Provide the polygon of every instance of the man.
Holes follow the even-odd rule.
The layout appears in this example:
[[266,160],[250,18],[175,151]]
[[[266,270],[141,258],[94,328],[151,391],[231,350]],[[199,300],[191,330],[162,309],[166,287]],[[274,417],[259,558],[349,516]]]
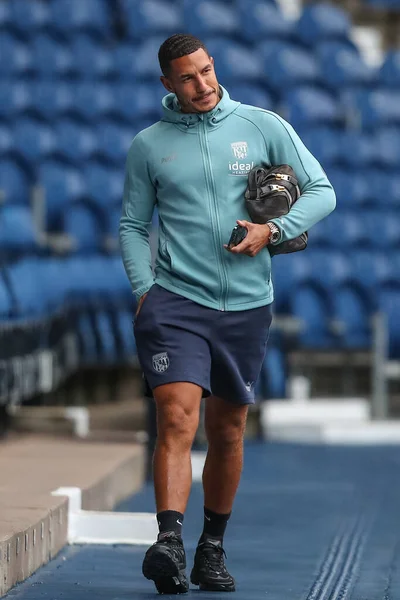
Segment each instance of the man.
[[[191,485],[191,447],[197,430],[202,396],[206,395],[205,420],[208,449],[203,475],[204,501],[204,526],[196,552],[190,581],[204,590],[233,591],[236,584],[224,565],[223,538],[242,471],[243,441],[248,405],[254,402],[254,389],[264,358],[271,319],[272,288],[270,254],[266,245],[295,238],[331,212],[335,206],[335,194],[320,165],[304,146],[289,124],[274,113],[233,101],[217,81],[213,61],[201,41],[190,35],[176,34],[160,46],[159,57],[163,84],[169,93],[163,100],[164,115],[161,121],[137,134],[128,154],[120,237],[124,265],[138,303],[134,327],[139,359],[146,379],[153,392],[157,410],[157,440],[153,461],[153,470],[159,534],[156,542],[146,553],[143,564],[143,574],[154,582],[159,593],[182,593],[188,590],[185,554],[181,536],[183,519]],[[249,222],[244,200],[248,172],[255,165],[271,166],[285,163],[291,165],[299,180],[301,196],[288,215],[262,225]],[[156,205],[159,213],[159,245],[153,275],[147,231]],[[238,246],[229,248],[226,243],[236,222],[248,228],[247,236]]]

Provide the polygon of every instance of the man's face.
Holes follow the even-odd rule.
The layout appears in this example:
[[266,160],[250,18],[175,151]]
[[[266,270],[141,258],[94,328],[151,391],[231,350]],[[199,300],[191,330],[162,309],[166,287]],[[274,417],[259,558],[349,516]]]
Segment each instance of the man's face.
[[168,77],[161,76],[161,80],[165,88],[169,91],[175,93],[179,101],[183,113],[200,113],[207,112],[213,109],[219,101],[219,86],[214,69],[214,61],[202,48],[192,53],[170,62],[170,71]]

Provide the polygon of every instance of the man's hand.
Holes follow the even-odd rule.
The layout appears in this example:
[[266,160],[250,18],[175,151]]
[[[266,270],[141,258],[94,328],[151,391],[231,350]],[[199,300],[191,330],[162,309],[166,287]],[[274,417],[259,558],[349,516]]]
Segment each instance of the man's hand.
[[147,292],[141,296],[138,303],[136,312],[135,314],[135,318],[137,317],[141,309],[143,303],[147,295]]
[[238,220],[237,224],[247,228],[248,232],[244,240],[238,245],[233,247],[229,247],[225,243],[224,248],[231,252],[238,254],[245,254],[251,257],[255,256],[267,245],[268,245],[271,234],[270,228],[268,224],[257,224],[243,220]]

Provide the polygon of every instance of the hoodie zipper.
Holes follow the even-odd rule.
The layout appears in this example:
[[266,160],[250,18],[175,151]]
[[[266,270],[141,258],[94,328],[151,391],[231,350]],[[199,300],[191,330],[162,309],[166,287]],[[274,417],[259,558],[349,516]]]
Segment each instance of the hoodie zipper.
[[207,190],[210,199],[211,215],[211,223],[216,254],[219,258],[219,264],[217,261],[221,291],[220,311],[227,311],[228,281],[227,271],[224,264],[223,247],[223,242],[220,233],[221,230],[219,221],[217,197],[215,183],[212,170],[212,163],[208,145],[207,126],[206,119],[202,118],[202,126],[199,128],[200,132],[200,141],[205,171]]

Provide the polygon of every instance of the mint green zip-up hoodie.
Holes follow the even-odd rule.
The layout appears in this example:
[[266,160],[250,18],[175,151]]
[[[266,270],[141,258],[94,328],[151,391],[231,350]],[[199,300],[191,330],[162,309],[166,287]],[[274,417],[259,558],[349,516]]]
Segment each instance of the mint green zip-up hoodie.
[[[250,219],[245,207],[244,195],[248,174],[252,167],[260,165],[267,167],[285,163],[292,166],[299,181],[301,196],[287,215],[274,220],[281,230],[280,242],[293,238],[310,228],[334,209],[336,201],[333,189],[319,163],[306,148],[290,125],[275,113],[231,100],[227,91],[222,87],[222,98],[212,111],[201,114],[186,114],[181,112],[175,94],[168,94],[163,100],[164,115],[161,121],[142,131],[134,138],[127,158],[122,217],[120,223],[120,242],[123,262],[134,293],[139,299],[154,283],[205,306],[220,310],[231,311],[255,308],[272,302],[271,259],[266,247],[254,257],[229,253],[222,245],[228,241],[237,219]],[[153,274],[148,231],[156,205],[159,217],[159,245]]]

